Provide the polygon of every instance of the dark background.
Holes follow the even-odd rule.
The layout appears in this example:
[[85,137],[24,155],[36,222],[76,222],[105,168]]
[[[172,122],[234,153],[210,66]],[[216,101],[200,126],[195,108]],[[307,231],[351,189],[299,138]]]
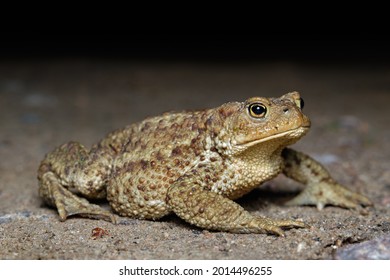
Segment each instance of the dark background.
[[236,62],[283,61],[289,60],[293,62],[345,63],[377,63],[382,64],[390,62],[390,44],[386,38],[385,34],[378,31],[357,29],[320,30],[314,29],[308,32],[304,32],[297,30],[269,31],[259,30],[247,30],[211,29],[203,33],[204,29],[178,30],[173,31],[168,28],[138,30],[112,27],[111,29],[87,28],[56,29],[38,28],[26,29],[3,30],[0,48],[0,58],[39,58],[64,57],[111,58],[151,60],[170,60],[197,62]]
[[170,6],[164,3],[161,7],[157,4],[149,5],[144,9],[136,5],[126,6],[95,5],[91,6],[57,5],[40,7],[36,4],[11,7],[1,7],[3,12],[0,21],[0,58],[87,57],[153,60],[187,60],[191,62],[230,62],[234,61],[243,62],[276,61],[335,63],[388,63],[390,59],[388,36],[387,8],[379,5],[358,5],[342,7],[338,5],[320,5],[314,8],[305,4],[301,7],[298,3],[269,6],[253,6],[207,5]]
[[30,57],[39,56],[43,57],[62,56],[109,57],[121,57],[147,59],[165,59],[204,60],[208,61],[239,60],[245,61],[258,60],[283,60],[287,59],[307,61],[318,60],[322,62],[352,61],[383,62],[390,62],[389,42],[377,40],[351,40],[347,41],[337,40],[324,41],[320,40],[298,40],[290,41],[276,40],[264,42],[247,40],[239,41],[232,40],[210,41],[202,41],[180,40],[176,41],[170,40],[131,41],[107,40],[102,39],[90,41],[59,41],[43,40],[9,41],[2,45],[0,49],[2,57]]

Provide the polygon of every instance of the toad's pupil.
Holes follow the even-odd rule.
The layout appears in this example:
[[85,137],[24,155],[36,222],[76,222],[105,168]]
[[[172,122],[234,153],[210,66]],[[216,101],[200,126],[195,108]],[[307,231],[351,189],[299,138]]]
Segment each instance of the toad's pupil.
[[252,112],[256,115],[260,115],[264,113],[265,112],[265,108],[263,106],[257,105],[253,105],[252,108]]

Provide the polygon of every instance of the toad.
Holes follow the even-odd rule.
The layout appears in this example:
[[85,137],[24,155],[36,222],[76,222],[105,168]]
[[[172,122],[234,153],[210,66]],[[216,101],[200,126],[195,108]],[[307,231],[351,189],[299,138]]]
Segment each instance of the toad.
[[253,97],[243,102],[228,102],[216,108],[199,111],[172,112],[149,118],[111,133],[89,149],[77,142],[69,142],[48,153],[41,163],[38,171],[39,193],[46,203],[57,208],[61,222],[73,215],[77,215],[115,222],[117,215],[89,201],[106,198],[114,212],[122,216],[155,220],[171,213],[200,228],[238,233],[269,233],[283,236],[285,228],[306,227],[303,221],[286,219],[279,220],[253,215],[240,206],[235,200],[250,192],[262,183],[271,179],[281,173],[290,178],[305,185],[305,189],[286,205],[315,205],[320,209],[327,205],[333,205],[345,208],[355,208],[359,205],[367,206],[372,204],[369,199],[337,183],[322,165],[307,155],[288,147],[304,136],[310,128],[310,120],[302,111],[304,103],[298,92],[290,92],[278,98]]

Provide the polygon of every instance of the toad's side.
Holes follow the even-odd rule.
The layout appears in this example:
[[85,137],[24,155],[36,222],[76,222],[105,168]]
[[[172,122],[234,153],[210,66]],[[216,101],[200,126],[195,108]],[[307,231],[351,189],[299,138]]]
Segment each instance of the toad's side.
[[227,103],[213,109],[193,112],[170,113],[148,119],[113,132],[89,150],[77,142],[70,142],[59,147],[47,155],[39,167],[38,176],[41,197],[49,204],[57,208],[61,219],[65,220],[70,214],[115,221],[115,215],[88,201],[92,199],[107,198],[114,211],[123,216],[146,219],[158,219],[172,212],[188,222],[202,228],[242,233],[271,233],[283,235],[282,228],[303,227],[304,222],[289,220],[275,220],[251,215],[234,201],[262,183],[281,173],[308,186],[305,190],[287,204],[294,205],[317,205],[318,209],[328,204],[349,208],[353,208],[359,205],[370,205],[370,201],[362,195],[352,192],[335,182],[321,165],[308,156],[285,147],[298,141],[309,129],[310,121],[302,112],[303,101],[296,91],[277,98],[254,97],[242,102]]

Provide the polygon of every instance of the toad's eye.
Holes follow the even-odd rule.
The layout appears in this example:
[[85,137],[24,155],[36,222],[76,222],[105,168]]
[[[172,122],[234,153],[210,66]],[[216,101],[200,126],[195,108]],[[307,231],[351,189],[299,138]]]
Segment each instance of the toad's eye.
[[250,115],[255,118],[263,118],[266,114],[267,110],[265,106],[263,104],[259,103],[252,103],[248,108]]
[[303,109],[304,105],[304,101],[301,97],[299,100],[299,105],[300,109]]

